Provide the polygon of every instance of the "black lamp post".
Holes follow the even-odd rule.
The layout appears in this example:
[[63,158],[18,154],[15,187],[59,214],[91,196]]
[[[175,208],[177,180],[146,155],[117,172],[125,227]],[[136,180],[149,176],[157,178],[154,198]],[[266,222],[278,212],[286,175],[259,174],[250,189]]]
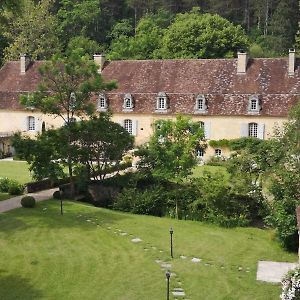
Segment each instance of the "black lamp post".
[[166,275],[167,281],[167,300],[169,300],[170,299],[169,294],[170,279],[171,274],[170,271],[167,271],[165,275]]
[[171,258],[173,258],[173,232],[174,232],[172,227],[171,226],[169,233],[170,231],[170,248]]

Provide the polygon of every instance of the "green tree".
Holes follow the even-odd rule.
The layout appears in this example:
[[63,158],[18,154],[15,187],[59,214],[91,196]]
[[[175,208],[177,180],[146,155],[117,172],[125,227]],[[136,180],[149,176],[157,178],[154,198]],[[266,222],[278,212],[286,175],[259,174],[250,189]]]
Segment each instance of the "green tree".
[[272,208],[272,214],[269,218],[269,222],[276,228],[278,237],[284,247],[290,250],[297,251],[298,247],[298,230],[295,212],[296,207],[300,204],[300,101],[297,106],[291,111],[290,118],[285,127],[282,135],[278,136],[277,141],[282,151],[282,155],[279,163],[274,166],[272,179],[272,183],[270,189],[274,197]]
[[156,14],[149,14],[143,17],[139,22],[137,26],[135,36],[131,36],[132,28],[129,22],[124,22],[116,24],[112,32],[113,35],[118,37],[112,40],[111,47],[108,57],[112,59],[151,59],[156,57],[156,51],[161,47],[161,43],[163,36],[164,30],[169,24],[170,18],[170,14],[165,11],[160,11]]
[[163,58],[212,58],[233,57],[238,49],[245,49],[248,45],[248,40],[241,26],[235,26],[225,19],[217,15],[205,14],[201,14],[198,9],[194,9],[190,12],[176,15],[175,20],[167,29],[164,35],[160,52],[160,56]]
[[6,60],[11,60],[18,59],[21,53],[29,53],[33,59],[48,59],[60,49],[59,41],[57,35],[58,35],[57,28],[57,21],[56,17],[52,16],[50,12],[52,5],[52,0],[43,0],[35,5],[33,1],[25,1],[22,12],[17,16],[10,14],[8,18],[8,23],[2,35],[9,41],[9,46],[4,51]]
[[22,96],[21,101],[22,105],[33,106],[47,114],[58,116],[65,122],[68,135],[68,142],[65,146],[67,153],[68,169],[73,189],[74,187],[72,180],[73,175],[72,152],[71,146],[73,137],[71,129],[75,117],[83,117],[93,114],[95,108],[91,100],[93,93],[103,90],[110,90],[116,86],[115,82],[104,83],[103,79],[98,73],[98,68],[88,55],[82,56],[82,49],[76,49],[66,57],[62,57],[58,55],[54,56],[51,61],[45,63],[40,69],[42,80],[37,89],[31,96]]
[[[148,145],[142,148],[137,154],[141,155],[142,159],[140,165],[141,169],[147,169],[151,171],[153,175],[159,177],[173,181],[177,184],[180,184],[190,174],[193,167],[198,163],[195,154],[196,148],[205,146],[203,142],[204,136],[203,128],[201,128],[201,124],[197,122],[192,122],[190,118],[181,116],[177,116],[175,121],[171,120],[159,120],[154,123],[155,129],[154,133],[151,137]],[[176,200],[176,215],[178,218],[178,204]]]

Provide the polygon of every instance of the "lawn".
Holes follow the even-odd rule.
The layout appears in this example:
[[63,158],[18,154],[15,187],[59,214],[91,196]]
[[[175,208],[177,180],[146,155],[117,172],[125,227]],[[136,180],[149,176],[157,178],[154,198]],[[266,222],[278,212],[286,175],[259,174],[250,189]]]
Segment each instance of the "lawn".
[[23,184],[32,181],[32,178],[29,171],[27,162],[21,161],[0,161],[0,177],[8,177],[9,179],[13,179]]
[[225,179],[229,179],[229,175],[225,167],[221,166],[213,166],[206,165],[202,166],[198,166],[193,169],[192,177],[201,177],[205,171],[215,173],[219,173],[224,175]]
[[0,191],[0,201],[8,199],[12,197],[14,196],[12,196],[7,193],[1,193]]
[[[288,261],[293,262],[297,261],[297,255],[284,252],[273,239],[273,231],[247,228],[226,229],[190,221],[181,221],[165,218],[159,218],[121,213],[74,202],[65,202],[65,213],[62,217],[59,213],[59,202],[52,200],[40,203],[35,209],[19,209],[0,214],[0,294],[2,300],[27,299],[56,299],[147,300],[165,299],[166,284],[164,271],[156,260],[172,263],[171,271],[177,275],[171,277],[171,287],[182,287],[186,293],[186,298],[195,300],[202,299],[208,300],[229,299],[270,300],[279,299],[280,286],[256,282],[256,268],[258,260]],[[172,225],[174,229],[174,260],[169,259],[169,229]],[[200,263],[190,262],[193,257],[202,258]],[[134,243],[130,240],[137,237],[143,240],[139,243]],[[179,255],[184,255],[187,259],[182,259]]]

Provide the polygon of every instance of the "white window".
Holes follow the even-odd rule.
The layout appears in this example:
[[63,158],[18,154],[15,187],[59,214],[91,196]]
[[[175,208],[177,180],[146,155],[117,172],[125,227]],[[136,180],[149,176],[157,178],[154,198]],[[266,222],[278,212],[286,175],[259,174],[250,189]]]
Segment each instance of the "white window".
[[248,111],[250,113],[259,113],[259,112],[261,109],[259,100],[258,96],[254,95],[253,95],[249,98]]
[[167,96],[164,92],[159,92],[157,96],[156,107],[156,108],[158,111],[162,111],[167,110],[168,107]]
[[35,118],[33,116],[29,116],[27,120],[27,130],[30,131],[35,131],[36,124],[35,123]]
[[221,157],[222,153],[221,149],[215,149],[215,156],[217,157]]
[[99,94],[97,106],[97,111],[106,111],[108,106],[107,101],[107,99],[105,95],[103,94]]
[[251,137],[258,137],[258,124],[256,123],[249,123],[248,128],[248,136]]
[[127,119],[125,120],[124,121],[124,128],[129,132],[127,133],[133,134],[133,124],[132,120],[128,119]]
[[196,157],[202,159],[204,156],[204,150],[201,148],[197,148],[196,151]]
[[196,113],[203,113],[207,112],[207,103],[206,99],[204,95],[201,94],[196,97],[195,110]]
[[131,94],[125,94],[123,102],[123,108],[125,111],[132,110],[134,106],[133,103],[133,99]]

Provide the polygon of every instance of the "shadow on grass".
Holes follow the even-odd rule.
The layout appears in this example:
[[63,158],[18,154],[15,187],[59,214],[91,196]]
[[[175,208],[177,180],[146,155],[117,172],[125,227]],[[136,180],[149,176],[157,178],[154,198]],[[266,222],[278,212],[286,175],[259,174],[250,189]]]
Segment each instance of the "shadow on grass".
[[54,199],[41,202],[38,202],[35,208],[20,208],[0,214],[0,233],[9,235],[15,232],[19,232],[22,230],[29,230],[36,227],[43,228],[69,228],[84,227],[85,230],[94,230],[95,226],[86,220],[90,220],[110,226],[125,218],[130,218],[130,215],[95,207],[88,204],[78,202],[66,201],[63,202],[63,215],[61,215],[60,206],[60,200],[52,200]]
[[0,270],[0,295],[1,300],[16,300],[20,299],[25,300],[42,299],[43,297],[42,291],[41,291],[37,289],[30,283],[28,279],[15,275],[6,275],[5,272]]

